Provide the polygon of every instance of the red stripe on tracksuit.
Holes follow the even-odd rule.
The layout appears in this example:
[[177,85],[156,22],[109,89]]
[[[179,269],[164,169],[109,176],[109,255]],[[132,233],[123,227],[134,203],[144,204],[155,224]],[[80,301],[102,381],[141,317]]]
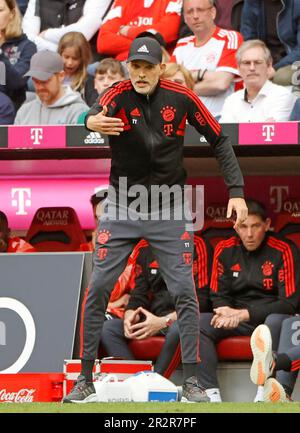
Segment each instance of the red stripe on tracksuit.
[[170,81],[165,80],[161,80],[161,87],[166,89],[175,91],[179,93],[187,95],[190,99],[192,99],[203,116],[209,125],[214,131],[216,135],[220,135],[221,130],[221,126],[219,124],[209,111],[194,92],[189,89],[182,87],[182,86]]
[[285,286],[285,291],[286,297],[291,296],[296,291],[295,282],[295,273],[293,255],[290,246],[286,243],[271,236],[268,239],[268,243],[271,247],[276,249],[282,253],[283,259],[284,268]]
[[290,370],[291,372],[295,371],[300,370],[300,359],[296,360],[295,360],[291,362],[291,366]]
[[132,89],[132,85],[130,81],[129,80],[125,80],[114,86],[99,99],[99,105],[103,106],[107,105],[111,102],[114,97],[124,92]]
[[211,281],[211,287],[212,291],[216,293],[218,290],[218,265],[219,257],[222,252],[225,248],[230,248],[233,246],[238,244],[238,240],[235,236],[220,242],[216,245],[213,260],[212,270]]
[[208,260],[206,247],[205,243],[202,239],[195,236],[194,241],[198,257],[198,284],[199,288],[203,287],[208,284]]
[[80,358],[84,357],[83,356],[84,337],[84,314],[85,306],[88,294],[89,288],[88,286],[85,291],[85,292],[82,303],[81,308],[80,328],[80,351],[79,349],[80,354]]

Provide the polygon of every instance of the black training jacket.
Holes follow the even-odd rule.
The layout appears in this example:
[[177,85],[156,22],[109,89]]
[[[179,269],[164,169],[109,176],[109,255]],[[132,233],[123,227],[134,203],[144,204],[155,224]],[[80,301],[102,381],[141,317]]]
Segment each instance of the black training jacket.
[[[159,266],[152,253],[151,249],[147,243],[139,252],[134,269],[134,277],[131,283],[132,287],[131,295],[126,310],[130,309],[134,310],[141,306],[159,317],[166,315],[175,310],[174,302],[168,290],[160,271]],[[193,273],[196,291],[200,312],[211,312],[211,302],[209,296],[209,287],[213,252],[211,245],[200,236],[194,235],[194,250]]]
[[120,136],[109,136],[109,141],[112,152],[110,182],[117,190],[119,177],[127,177],[128,188],[135,184],[141,184],[148,188],[152,185],[166,185],[171,186],[177,184],[183,186],[186,180],[186,171],[183,166],[183,151],[184,133],[187,122],[196,128],[199,133],[203,134],[213,149],[224,176],[225,182],[229,190],[230,197],[243,197],[243,177],[228,136],[223,135],[220,125],[209,112],[194,92],[176,83],[166,80],[160,80],[154,92],[150,95],[141,95],[134,90],[130,80],[125,80],[114,85],[100,95],[98,100],[89,111],[85,121],[92,115],[99,113],[104,105],[108,107],[108,116],[121,118],[125,125],[124,130]]
[[234,236],[217,244],[215,248],[213,262],[211,282],[211,297],[214,308],[228,306],[249,310],[250,323],[256,325],[264,322],[265,318],[271,313],[294,314],[299,311],[300,291],[300,263],[299,250],[293,242],[270,232],[266,234],[265,239],[257,250],[250,252],[244,247],[239,237]]

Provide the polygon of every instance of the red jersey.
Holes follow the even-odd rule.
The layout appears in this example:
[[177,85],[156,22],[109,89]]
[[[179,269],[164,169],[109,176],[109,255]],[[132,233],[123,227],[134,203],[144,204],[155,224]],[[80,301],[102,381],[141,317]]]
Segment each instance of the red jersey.
[[[139,34],[145,31],[154,30],[161,33],[168,45],[177,40],[179,31],[182,0],[137,0],[130,2],[127,0],[115,0],[99,31],[97,42],[97,51],[102,55],[114,57],[121,61],[127,59],[128,51],[132,41]],[[118,33],[119,32],[121,26],[131,26],[126,37]]]

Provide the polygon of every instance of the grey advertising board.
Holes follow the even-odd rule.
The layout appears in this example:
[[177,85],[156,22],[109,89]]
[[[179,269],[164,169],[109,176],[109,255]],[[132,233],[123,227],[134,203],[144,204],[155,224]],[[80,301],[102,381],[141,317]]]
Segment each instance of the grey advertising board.
[[26,254],[0,254],[0,373],[33,372],[62,372],[64,359],[72,358],[79,301],[81,288],[84,259],[84,253],[30,253]]

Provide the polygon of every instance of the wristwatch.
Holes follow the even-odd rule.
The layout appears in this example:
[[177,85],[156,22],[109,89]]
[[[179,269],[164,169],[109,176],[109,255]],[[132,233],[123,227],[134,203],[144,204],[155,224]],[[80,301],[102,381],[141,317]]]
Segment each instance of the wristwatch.
[[170,327],[173,323],[173,321],[170,316],[166,316],[165,319],[166,327]]

